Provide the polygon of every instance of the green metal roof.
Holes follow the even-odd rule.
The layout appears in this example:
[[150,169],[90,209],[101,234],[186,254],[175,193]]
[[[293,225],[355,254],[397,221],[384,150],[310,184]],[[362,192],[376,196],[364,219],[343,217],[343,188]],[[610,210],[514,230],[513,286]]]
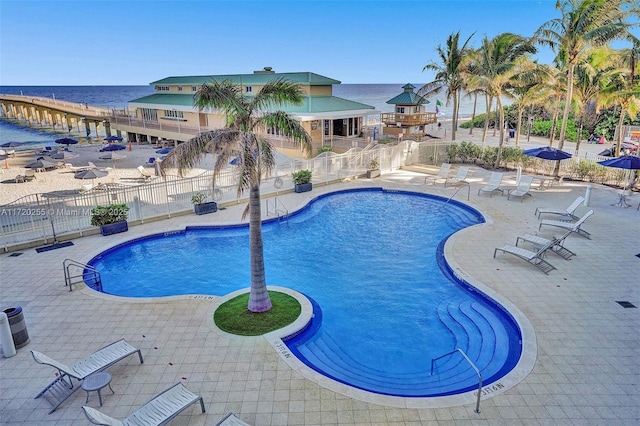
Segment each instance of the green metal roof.
[[[333,96],[304,96],[302,105],[296,105],[290,104],[272,108],[275,110],[281,110],[288,113],[315,113],[369,109],[373,110],[375,107],[361,103]],[[157,93],[130,101],[130,103],[147,104],[165,105],[169,107],[174,106],[189,107],[193,107],[194,103],[194,99],[193,94],[169,94]]]
[[220,81],[231,80],[234,84],[251,85],[263,85],[270,81],[278,78],[282,78],[296,84],[323,85],[328,85],[339,84],[342,82],[310,72],[294,72],[292,73],[269,73],[218,75],[204,76],[177,76],[169,77],[150,83],[152,85],[192,85],[196,86],[212,80]]
[[424,104],[431,103],[426,99],[421,97],[414,92],[404,92],[391,99],[386,102],[387,104],[404,105],[413,105]]

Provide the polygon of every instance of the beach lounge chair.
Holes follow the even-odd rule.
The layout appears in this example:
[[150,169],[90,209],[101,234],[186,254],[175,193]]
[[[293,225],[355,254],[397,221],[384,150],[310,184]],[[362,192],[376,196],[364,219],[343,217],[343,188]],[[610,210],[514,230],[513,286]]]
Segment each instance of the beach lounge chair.
[[557,269],[544,259],[545,252],[553,245],[553,241],[549,241],[548,243],[542,246],[535,252],[521,248],[516,246],[508,245],[495,249],[493,257],[495,258],[498,251],[505,253],[511,254],[528,262],[535,266],[546,274],[547,274],[552,270]]
[[459,167],[455,176],[454,177],[445,179],[444,186],[452,186],[464,184],[468,184],[468,181],[465,181],[469,171],[469,167],[465,166]]
[[499,172],[491,172],[488,184],[478,189],[478,196],[483,192],[488,192],[491,198],[494,191],[500,191],[502,195],[505,190],[500,187],[502,182],[503,177],[503,173]]
[[581,228],[582,224],[594,213],[594,210],[590,210],[581,217],[578,221],[574,222],[570,222],[544,219],[540,222],[539,229],[544,225],[551,226],[559,227],[566,230],[576,233],[590,239],[590,233],[586,231]]
[[24,181],[31,181],[36,179],[36,173],[34,169],[26,169],[24,176],[23,174]]
[[566,238],[570,235],[572,231],[567,231],[566,233],[559,237],[552,240],[547,239],[540,236],[526,233],[524,235],[517,237],[516,246],[522,241],[528,242],[532,244],[537,248],[547,245],[551,243],[549,250],[553,251],[553,252],[567,260],[576,255],[577,254],[568,249],[563,245]]
[[578,217],[574,215],[574,212],[581,206],[586,199],[582,196],[578,196],[574,202],[570,206],[565,209],[561,209],[546,207],[537,207],[535,213],[539,219],[541,214],[552,214],[564,216],[568,216],[577,221]]
[[102,371],[114,364],[137,352],[141,363],[143,363],[143,358],[140,350],[132,346],[123,339],[121,339],[104,347],[93,353],[86,358],[77,362],[70,366],[61,363],[37,351],[33,350],[31,352],[34,359],[37,363],[51,366],[58,370],[58,376],[35,396],[36,399],[42,396],[51,404],[52,408],[49,413],[54,411],[70,396],[81,387],[73,385],[73,379],[81,381],[91,374]]
[[146,164],[149,165],[154,165],[154,164],[156,161],[156,157],[150,157],[147,162]]
[[232,413],[228,413],[222,420],[215,425],[218,426],[250,426],[249,424],[243,421],[236,416]]
[[73,172],[77,172],[87,170],[93,168],[98,168],[92,163],[87,163],[90,165],[84,166],[75,166],[71,165],[67,167],[67,168]]
[[437,180],[442,180],[442,179],[446,180],[447,177],[451,167],[451,164],[447,163],[443,163],[441,166],[439,171],[437,175],[433,176],[426,176],[425,179],[424,183],[426,184],[428,181],[432,181],[432,184],[435,184]]
[[143,425],[148,426],[165,425],[194,403],[200,402],[202,413],[206,412],[202,396],[195,394],[185,387],[182,383],[178,382],[158,395],[121,421],[113,418],[93,408],[86,406],[82,407],[86,416],[90,422],[97,425],[112,426],[126,426]]
[[519,185],[514,189],[508,190],[507,195],[509,200],[511,196],[520,197],[522,202],[525,195],[531,196],[530,190],[533,179],[531,176],[522,176]]
[[143,166],[138,166],[137,168],[142,176],[145,180],[153,178],[153,174],[152,176]]

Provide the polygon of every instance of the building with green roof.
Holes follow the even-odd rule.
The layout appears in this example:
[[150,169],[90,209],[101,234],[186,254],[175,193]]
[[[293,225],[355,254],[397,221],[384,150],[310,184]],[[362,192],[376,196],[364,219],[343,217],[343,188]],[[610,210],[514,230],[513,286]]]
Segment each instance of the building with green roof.
[[385,113],[381,114],[381,122],[385,125],[383,128],[383,134],[392,135],[397,138],[408,137],[414,137],[419,139],[425,136],[427,125],[437,122],[437,114],[434,112],[426,112],[424,105],[430,102],[414,92],[415,86],[409,83],[403,86],[403,92],[389,100],[385,103],[395,105],[395,111],[392,113]]
[[[156,142],[160,140],[186,141],[202,132],[225,126],[225,117],[222,112],[214,110],[199,110],[194,105],[194,95],[205,82],[229,80],[238,85],[246,96],[253,96],[260,91],[265,84],[272,80],[281,78],[297,84],[303,93],[303,102],[299,105],[290,104],[277,107],[277,109],[288,113],[299,120],[311,137],[313,146],[318,147],[329,143],[334,137],[355,138],[361,135],[366,116],[375,114],[375,107],[332,95],[332,86],[342,82],[310,72],[275,73],[269,66],[249,74],[239,74],[204,76],[176,76],[164,78],[151,83],[155,89],[155,93],[147,96],[129,101],[129,110],[135,112],[135,116],[115,117],[112,127],[128,133],[129,140]],[[266,134],[274,138],[279,138],[278,129],[265,129]]]

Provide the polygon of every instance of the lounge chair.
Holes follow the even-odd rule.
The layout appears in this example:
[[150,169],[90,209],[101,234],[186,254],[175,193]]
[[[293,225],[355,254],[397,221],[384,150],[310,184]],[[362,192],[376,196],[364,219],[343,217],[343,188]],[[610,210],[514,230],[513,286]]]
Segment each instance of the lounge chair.
[[16,175],[15,179],[14,177],[14,182],[17,183],[24,183],[25,181],[25,176],[23,175]]
[[510,245],[504,245],[503,247],[495,249],[493,257],[495,258],[498,251],[505,253],[511,254],[528,262],[535,266],[546,274],[547,274],[552,270],[556,269],[555,267],[543,259],[546,251],[553,245],[553,241],[549,241],[547,244],[541,247],[535,252]]
[[499,172],[491,172],[491,174],[488,183],[484,186],[478,189],[478,196],[483,192],[489,192],[491,198],[494,191],[500,191],[503,195],[504,190],[501,186],[502,181],[503,177],[503,173]]
[[468,184],[468,181],[465,181],[469,171],[469,167],[465,166],[458,167],[458,169],[455,177],[445,179],[444,187],[457,185]]
[[[75,166],[71,165],[67,167],[67,168],[73,172],[77,172],[87,170],[93,168],[96,168],[95,164],[92,163],[88,163],[90,164],[86,166]],[[93,167],[91,165],[93,164]]]
[[544,208],[540,207],[536,208],[535,214],[540,218],[540,214],[554,214],[564,216],[568,216],[577,221],[578,217],[574,215],[574,213],[586,199],[582,196],[578,196],[574,202],[570,206],[565,209],[561,209],[545,207]]
[[243,421],[236,416],[232,413],[228,413],[222,420],[215,425],[218,426],[250,426],[249,424]]
[[49,412],[50,414],[80,387],[78,386],[74,387],[73,379],[80,381],[92,374],[103,370],[131,355],[137,352],[141,363],[143,363],[143,358],[140,350],[132,346],[123,339],[121,339],[104,347],[93,353],[86,358],[77,362],[70,366],[61,363],[37,351],[33,350],[31,352],[34,359],[37,363],[51,366],[58,370],[58,377],[49,384],[34,397],[36,399],[42,396],[51,404],[52,408]]
[[532,244],[537,248],[542,247],[551,243],[549,250],[553,251],[555,253],[563,258],[567,260],[576,255],[577,254],[568,249],[563,245],[566,238],[570,235],[572,231],[567,231],[565,234],[557,238],[554,237],[553,240],[550,240],[537,235],[534,235],[526,233],[524,235],[517,237],[516,246],[518,246],[519,242],[522,241],[528,242]]
[[153,174],[152,176],[143,166],[138,166],[137,168],[142,176],[145,180],[153,178]]
[[154,164],[156,161],[156,157],[150,157],[146,163],[148,165],[154,165]]
[[531,176],[522,176],[519,185],[514,189],[508,190],[507,195],[509,200],[511,196],[520,197],[522,202],[523,198],[527,195],[531,196],[530,190],[533,179]]
[[178,382],[158,395],[121,421],[113,418],[93,408],[86,406],[82,407],[86,416],[90,422],[97,425],[112,426],[126,426],[143,425],[147,426],[158,425],[164,425],[168,423],[191,405],[199,401],[201,408],[203,414],[206,411],[202,397],[195,394],[185,387],[182,383]]
[[586,213],[576,222],[570,222],[554,220],[550,220],[544,219],[540,222],[539,229],[544,225],[551,226],[559,227],[566,230],[576,233],[590,239],[590,232],[585,231],[581,228],[582,224],[594,213],[594,210],[591,210]]
[[426,176],[424,182],[426,185],[427,181],[433,181],[433,185],[437,181],[442,179],[446,180],[447,177],[451,167],[451,164],[447,163],[443,163],[441,166],[439,171],[437,175],[433,176]]
[[34,169],[26,169],[24,176],[23,175],[24,181],[31,181],[36,179],[36,173]]

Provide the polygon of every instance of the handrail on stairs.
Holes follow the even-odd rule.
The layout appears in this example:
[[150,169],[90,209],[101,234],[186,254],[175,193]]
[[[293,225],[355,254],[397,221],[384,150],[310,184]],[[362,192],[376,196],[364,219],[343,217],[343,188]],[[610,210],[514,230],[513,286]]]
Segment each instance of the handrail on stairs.
[[[102,292],[102,286],[100,272],[91,266],[68,258],[63,261],[63,266],[65,278],[65,286],[69,286],[69,291],[72,291],[72,285],[84,282],[90,287],[91,287],[98,291]],[[78,275],[72,275],[71,267],[72,267],[81,269],[81,273]],[[72,280],[76,278],[82,278],[76,282]]]
[[436,361],[444,357],[448,356],[457,352],[459,352],[475,371],[478,376],[479,381],[479,385],[477,395],[477,399],[475,412],[480,414],[480,401],[482,386],[482,376],[479,370],[462,349],[458,348],[452,351],[438,357],[432,358],[431,363],[431,370],[430,374],[433,375],[434,365]]

